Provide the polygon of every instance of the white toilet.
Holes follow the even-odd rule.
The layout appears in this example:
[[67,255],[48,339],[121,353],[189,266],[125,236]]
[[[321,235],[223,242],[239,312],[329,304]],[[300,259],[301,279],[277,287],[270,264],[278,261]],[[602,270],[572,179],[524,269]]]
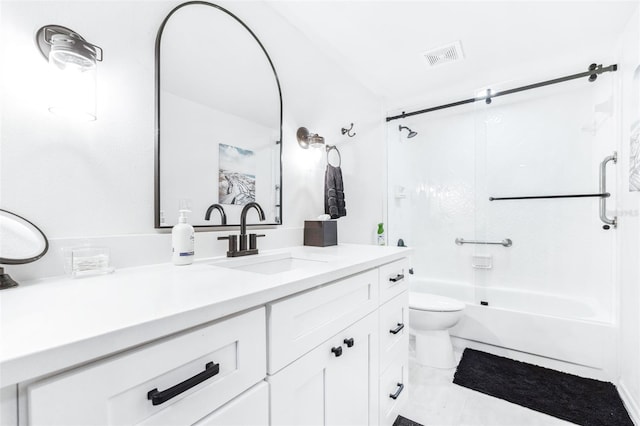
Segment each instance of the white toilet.
[[456,366],[452,345],[449,333],[449,329],[458,323],[463,314],[465,303],[461,301],[447,297],[432,294],[409,291],[409,303],[410,327],[416,338],[416,360],[419,364],[439,368],[452,368]]

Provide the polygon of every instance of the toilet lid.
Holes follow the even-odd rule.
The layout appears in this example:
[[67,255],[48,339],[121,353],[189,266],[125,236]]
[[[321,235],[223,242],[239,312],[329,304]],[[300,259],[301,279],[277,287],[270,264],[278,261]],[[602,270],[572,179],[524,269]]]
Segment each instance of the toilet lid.
[[440,312],[462,311],[465,307],[465,303],[461,301],[447,297],[432,294],[417,292],[410,292],[409,297],[409,305],[411,309]]

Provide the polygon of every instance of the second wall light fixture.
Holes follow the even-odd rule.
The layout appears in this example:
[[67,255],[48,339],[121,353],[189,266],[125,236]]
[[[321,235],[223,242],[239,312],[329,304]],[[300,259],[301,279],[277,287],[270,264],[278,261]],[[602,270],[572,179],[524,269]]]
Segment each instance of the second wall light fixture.
[[309,147],[320,148],[325,147],[324,137],[314,133],[310,133],[308,129],[304,127],[300,127],[296,132],[296,136],[300,147],[304,149],[308,149]]
[[103,53],[101,48],[87,41],[75,31],[59,25],[48,25],[39,29],[36,35],[36,42],[40,51],[49,64],[49,111],[56,114],[86,121],[96,120],[96,63],[102,61]]

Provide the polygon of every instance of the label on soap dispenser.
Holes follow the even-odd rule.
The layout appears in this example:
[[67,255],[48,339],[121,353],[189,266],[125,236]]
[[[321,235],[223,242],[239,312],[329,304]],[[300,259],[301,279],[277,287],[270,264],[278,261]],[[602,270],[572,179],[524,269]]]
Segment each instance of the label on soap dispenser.
[[190,242],[187,249],[189,251],[185,251],[179,252],[179,256],[194,256],[194,246],[195,240],[194,236],[195,234],[193,230],[192,230],[189,238]]

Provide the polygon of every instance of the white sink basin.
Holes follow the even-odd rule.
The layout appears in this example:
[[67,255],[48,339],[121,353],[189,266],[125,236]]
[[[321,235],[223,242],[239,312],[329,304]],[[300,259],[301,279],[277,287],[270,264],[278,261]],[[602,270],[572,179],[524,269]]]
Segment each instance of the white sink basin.
[[286,272],[299,269],[312,268],[325,264],[331,260],[327,258],[322,258],[314,259],[302,256],[297,256],[291,253],[282,253],[270,255],[252,255],[245,258],[232,258],[219,261],[213,263],[210,265],[269,275]]

